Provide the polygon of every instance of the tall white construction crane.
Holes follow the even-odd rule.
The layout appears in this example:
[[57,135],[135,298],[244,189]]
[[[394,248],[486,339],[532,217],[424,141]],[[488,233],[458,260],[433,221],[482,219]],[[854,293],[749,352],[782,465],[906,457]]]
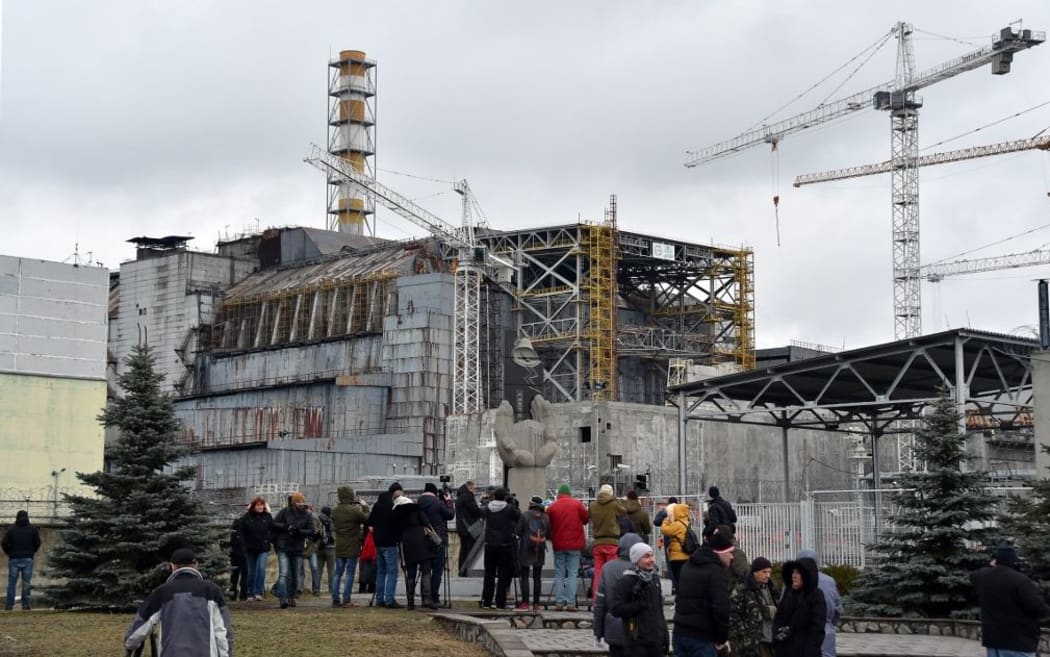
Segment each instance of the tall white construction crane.
[[920,277],[933,283],[939,282],[946,277],[1033,266],[1050,265],[1050,250],[1036,249],[1028,252],[974,259],[966,259],[947,262],[941,262],[924,265],[920,270]]
[[895,80],[828,103],[790,118],[748,131],[732,139],[690,153],[685,165],[690,167],[728,156],[761,144],[777,145],[784,137],[867,108],[889,111],[891,118],[892,221],[894,301],[894,333],[896,338],[911,337],[921,334],[921,311],[919,277],[918,152],[918,111],[923,102],[914,93],[923,88],[990,63],[992,74],[1001,75],[1009,72],[1014,54],[1044,42],[1046,33],[1004,27],[991,44],[918,73],[914,72],[914,57],[911,37],[913,29],[909,23],[899,22],[893,30],[898,40],[897,67]]
[[329,153],[319,146],[313,145],[311,153],[303,160],[325,173],[331,180],[349,182],[395,213],[427,231],[456,252],[454,265],[455,291],[453,394],[453,414],[477,413],[484,410],[485,402],[482,387],[480,359],[481,328],[480,287],[483,276],[503,284],[509,284],[513,264],[490,253],[476,240],[470,210],[473,200],[466,180],[458,182],[453,189],[464,196],[463,225],[458,228],[422,208],[409,199],[356,170],[348,161]]

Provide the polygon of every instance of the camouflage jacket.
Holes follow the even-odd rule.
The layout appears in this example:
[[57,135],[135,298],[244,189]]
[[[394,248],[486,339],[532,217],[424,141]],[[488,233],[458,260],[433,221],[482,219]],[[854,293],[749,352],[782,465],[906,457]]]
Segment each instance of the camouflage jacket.
[[[763,592],[749,573],[745,579],[732,589],[730,596],[731,607],[729,639],[734,657],[760,657],[759,646],[763,639],[763,624],[771,622],[772,617],[769,613],[767,603],[764,599]],[[774,603],[776,598],[771,587],[769,603]]]

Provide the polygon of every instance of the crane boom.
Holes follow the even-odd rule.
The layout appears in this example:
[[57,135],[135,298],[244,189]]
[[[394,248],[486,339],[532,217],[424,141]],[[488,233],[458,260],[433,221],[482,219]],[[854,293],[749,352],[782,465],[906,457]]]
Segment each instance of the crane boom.
[[971,274],[1008,269],[1044,265],[1050,265],[1050,250],[1043,250],[1037,249],[1029,252],[974,259],[968,259],[924,265],[919,272],[921,277],[932,282],[938,282],[947,276]]
[[786,119],[748,131],[728,140],[694,151],[687,152],[686,167],[695,167],[704,163],[723,158],[764,143],[776,143],[789,135],[845,116],[864,109],[873,108],[888,95],[913,92],[991,62],[993,75],[1007,73],[1014,53],[1030,48],[1045,41],[1045,32],[1028,30],[1014,31],[1008,27],[1000,32],[991,45],[983,47],[914,75],[909,83],[899,87],[894,80],[828,103]]
[[425,229],[451,246],[462,248],[473,248],[477,246],[473,238],[473,231],[459,229],[429,212],[406,197],[354,169],[348,161],[332,154],[313,143],[311,152],[303,161],[323,172],[331,178],[341,178],[360,188],[363,192],[373,196],[385,207],[417,225]]
[[[1041,136],[1033,138],[1009,141],[991,145],[979,146],[922,156],[915,161],[915,166],[926,166],[944,164],[985,157],[1034,149],[1050,150],[1050,136]],[[897,166],[891,161],[885,161],[880,163],[864,165],[822,172],[799,175],[792,185],[797,188],[805,185],[860,177],[890,172]]]

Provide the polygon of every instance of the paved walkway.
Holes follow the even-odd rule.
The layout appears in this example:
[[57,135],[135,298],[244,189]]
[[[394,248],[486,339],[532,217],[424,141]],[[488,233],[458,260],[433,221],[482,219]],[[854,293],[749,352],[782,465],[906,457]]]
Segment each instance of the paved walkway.
[[[917,655],[925,657],[985,657],[986,651],[975,641],[951,637],[868,634],[839,634],[837,646],[839,655],[843,657],[875,657]],[[570,652],[575,653],[592,652],[596,655],[608,653],[606,649],[594,647],[592,632],[588,630],[567,630],[529,629],[513,631],[531,651],[541,654]]]

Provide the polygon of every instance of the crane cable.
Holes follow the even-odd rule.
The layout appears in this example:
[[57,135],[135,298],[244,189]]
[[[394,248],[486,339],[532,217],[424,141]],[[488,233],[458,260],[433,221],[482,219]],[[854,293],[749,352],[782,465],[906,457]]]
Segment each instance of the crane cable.
[[781,240],[779,216],[779,203],[780,199],[779,188],[779,156],[778,141],[773,139],[771,151],[771,181],[773,192],[772,200],[774,208],[776,239],[778,249],[781,245]]
[[1049,223],[1022,232],[991,243],[990,243],[937,260],[928,264],[940,264],[952,259],[958,258],[984,249],[989,247],[998,245],[1036,232],[1044,229],[1050,227]]

